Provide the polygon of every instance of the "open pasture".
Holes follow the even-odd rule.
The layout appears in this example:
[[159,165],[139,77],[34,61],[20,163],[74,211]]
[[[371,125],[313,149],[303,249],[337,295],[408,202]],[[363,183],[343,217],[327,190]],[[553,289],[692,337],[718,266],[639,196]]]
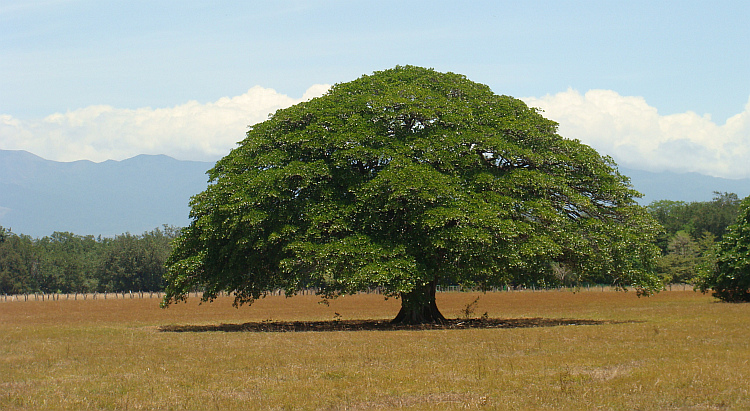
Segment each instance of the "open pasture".
[[[709,410],[750,409],[750,305],[717,303],[709,296],[689,291],[668,291],[649,298],[637,298],[634,292],[550,292],[440,293],[437,303],[447,317],[461,317],[465,308],[479,296],[473,315],[515,319],[535,318],[604,320],[606,324],[493,329],[299,332],[225,332],[218,325],[263,321],[389,319],[397,313],[400,301],[372,294],[343,297],[325,306],[315,296],[269,297],[249,307],[233,308],[229,297],[200,306],[195,298],[162,311],[156,299],[26,301],[0,302],[0,409],[520,409]],[[165,327],[206,326],[207,332],[164,332]]]

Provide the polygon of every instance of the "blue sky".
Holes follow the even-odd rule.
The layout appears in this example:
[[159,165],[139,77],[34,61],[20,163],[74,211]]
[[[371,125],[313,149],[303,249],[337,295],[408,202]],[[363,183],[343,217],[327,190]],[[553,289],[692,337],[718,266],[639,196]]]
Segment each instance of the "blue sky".
[[560,123],[560,134],[589,144],[625,166],[653,170],[692,171],[727,177],[750,177],[750,1],[471,1],[255,1],[233,2],[150,1],[0,0],[0,149],[22,149],[60,161],[122,159],[139,153],[171,155],[183,159],[215,160],[228,152],[242,138],[247,125],[267,118],[268,113],[322,93],[326,86],[397,65],[411,64],[464,74],[471,80],[489,85],[496,93],[512,95],[545,110],[545,115]]

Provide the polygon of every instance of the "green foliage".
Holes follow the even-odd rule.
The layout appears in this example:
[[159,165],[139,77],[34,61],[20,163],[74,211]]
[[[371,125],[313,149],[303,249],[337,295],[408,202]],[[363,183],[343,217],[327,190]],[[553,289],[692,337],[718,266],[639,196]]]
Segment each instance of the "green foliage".
[[737,194],[714,192],[714,200],[707,202],[692,202],[688,203],[680,201],[665,200],[655,201],[647,206],[648,211],[665,229],[659,239],[659,244],[663,251],[667,253],[667,246],[671,239],[679,232],[683,232],[689,235],[693,240],[698,241],[705,233],[709,233],[717,239],[721,239],[727,227],[735,221],[739,208],[740,201]]
[[30,238],[26,236],[19,236],[0,226],[0,293],[7,294],[23,293],[35,289],[35,282],[33,276],[33,256],[32,243]]
[[163,228],[139,235],[124,234],[113,239],[89,236],[82,236],[67,232],[57,232],[39,239],[33,239],[27,236],[18,236],[0,226],[0,294],[14,294],[38,292],[53,293],[63,293],[105,291],[157,291],[163,288],[164,263],[171,250],[171,242],[178,233],[177,229],[167,226]]
[[91,280],[95,278],[94,271],[97,264],[102,246],[93,235],[81,236],[66,232],[55,232],[51,236],[42,238],[34,243],[39,263],[39,269],[36,275],[37,285],[40,290],[65,293],[94,291],[96,283]]
[[653,202],[646,207],[664,229],[657,238],[657,243],[662,250],[662,255],[658,262],[658,271],[664,283],[685,283],[692,282],[698,274],[699,268],[713,258],[713,249],[715,241],[720,240],[724,234],[728,226],[734,222],[738,214],[740,201],[736,194],[715,192],[715,198],[709,202],[694,202],[688,203],[677,201],[663,200]]
[[720,300],[732,302],[750,302],[750,196],[741,201],[739,213],[735,223],[728,227],[723,239],[716,245],[714,262],[704,269],[696,285],[702,291],[706,293],[709,289],[713,289],[713,295]]
[[326,298],[375,286],[418,307],[429,303],[435,284],[469,284],[481,287],[508,284],[557,284],[553,266],[564,266],[584,280],[605,281],[650,292],[659,286],[651,270],[658,251],[652,244],[658,226],[648,213],[634,202],[629,180],[617,172],[613,161],[578,141],[565,139],[556,134],[557,125],[515,98],[496,95],[486,86],[469,81],[464,76],[408,66],[398,67],[334,86],[325,96],[276,112],[270,119],[253,127],[241,144],[209,171],[210,186],[192,199],[191,224],[178,238],[168,264],[165,306],[184,299],[191,289],[204,289],[204,300],[214,299],[220,291],[234,292],[238,304],[250,302],[277,288],[292,294],[304,286],[318,286]]
[[707,232],[697,241],[683,231],[678,231],[669,241],[666,254],[660,257],[657,263],[657,270],[664,283],[688,283],[693,282],[698,273],[698,268],[711,258],[715,240],[713,234]]
[[139,236],[128,233],[117,236],[112,240],[104,253],[103,258],[98,268],[98,277],[101,282],[99,288],[105,291],[134,290],[145,291],[155,291],[163,289],[163,277],[165,270],[164,264],[171,249],[170,243],[173,237],[168,228],[167,232],[157,229]]

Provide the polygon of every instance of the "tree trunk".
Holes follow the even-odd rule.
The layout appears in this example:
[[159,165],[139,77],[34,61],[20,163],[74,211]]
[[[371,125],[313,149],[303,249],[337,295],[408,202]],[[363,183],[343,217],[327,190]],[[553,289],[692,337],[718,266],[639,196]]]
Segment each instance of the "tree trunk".
[[436,281],[429,282],[429,284],[419,287],[408,293],[401,293],[400,298],[402,303],[400,311],[397,315],[391,322],[394,324],[416,324],[439,323],[444,323],[446,319],[440,312],[437,307],[435,298],[436,294]]

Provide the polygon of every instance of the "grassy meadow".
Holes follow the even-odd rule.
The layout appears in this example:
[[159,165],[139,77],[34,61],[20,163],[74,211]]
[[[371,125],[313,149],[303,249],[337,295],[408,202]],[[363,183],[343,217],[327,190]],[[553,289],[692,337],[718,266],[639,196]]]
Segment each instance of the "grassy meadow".
[[750,304],[716,303],[712,297],[689,291],[668,291],[649,298],[639,298],[633,293],[590,291],[577,292],[440,293],[437,302],[446,317],[461,317],[465,308],[479,296],[473,315],[506,318],[594,319],[612,321],[602,325],[571,325],[550,327],[375,331],[288,332],[164,332],[161,327],[233,324],[262,321],[388,319],[398,312],[399,301],[372,294],[343,297],[325,306],[315,296],[269,297],[249,307],[233,308],[229,297],[201,306],[196,298],[162,311],[157,298],[0,302],[0,409],[301,409],[344,410],[387,409],[504,409],[721,410],[750,409]]

